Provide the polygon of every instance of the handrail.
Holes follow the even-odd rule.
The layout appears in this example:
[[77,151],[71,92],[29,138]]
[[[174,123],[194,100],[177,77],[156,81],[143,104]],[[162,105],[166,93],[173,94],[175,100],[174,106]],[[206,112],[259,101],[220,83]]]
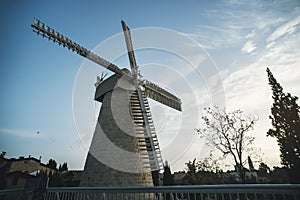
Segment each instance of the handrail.
[[[101,197],[112,197],[110,199],[119,199],[120,196],[127,197],[123,199],[138,199],[142,200],[149,199],[202,199],[200,200],[209,199],[223,199],[221,200],[230,199],[234,200],[241,199],[259,199],[266,200],[271,199],[275,200],[280,199],[290,199],[295,200],[300,199],[300,184],[228,184],[224,185],[199,185],[185,186],[165,186],[145,187],[141,186],[133,187],[132,186],[128,187],[54,187],[46,188],[44,195],[43,194],[45,200],[50,199],[58,199],[62,200],[67,199],[104,199]],[[0,197],[11,197],[22,192],[24,193],[29,192],[22,189],[15,189],[11,190],[0,190]]]
[[131,193],[148,192],[185,192],[192,191],[192,192],[201,190],[202,191],[208,191],[221,192],[231,190],[247,190],[247,192],[255,191],[259,190],[268,191],[272,190],[272,192],[279,192],[282,190],[293,190],[298,191],[300,195],[300,184],[227,184],[223,185],[195,185],[173,186],[156,186],[152,187],[150,186],[146,186],[110,187],[50,187],[46,189],[51,192],[56,191],[66,192],[77,191],[86,191],[116,192],[127,192]]
[[16,189],[12,189],[0,190],[0,196],[5,194],[9,194],[14,193],[24,192],[24,189],[23,188],[20,188]]

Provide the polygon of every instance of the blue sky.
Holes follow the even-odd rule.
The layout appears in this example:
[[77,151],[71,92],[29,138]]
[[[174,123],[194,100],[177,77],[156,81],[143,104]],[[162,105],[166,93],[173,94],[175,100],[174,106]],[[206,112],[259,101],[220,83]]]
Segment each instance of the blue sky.
[[[274,75],[287,92],[300,97],[299,79],[300,49],[300,19],[299,15],[300,5],[299,1],[227,1],[179,1],[149,2],[133,1],[129,2],[107,1],[5,1],[0,2],[1,47],[0,76],[1,103],[0,108],[0,151],[7,151],[7,157],[31,155],[37,157],[42,156],[42,161],[46,162],[51,158],[57,159],[58,163],[67,162],[72,169],[79,169],[83,167],[87,151],[83,144],[74,122],[72,105],[74,101],[73,91],[80,68],[86,61],[78,55],[34,34],[30,26],[35,16],[73,40],[89,49],[93,49],[98,45],[112,36],[121,32],[120,20],[124,19],[131,28],[157,27],[175,30],[196,41],[203,47],[217,67],[223,83],[227,109],[242,109],[248,114],[257,114],[261,117],[253,132],[256,139],[256,147],[261,149],[263,160],[272,166],[280,163],[276,141],[265,136],[271,124],[268,118],[272,102],[270,89],[267,83],[266,67],[269,66]],[[183,169],[186,161],[203,157],[199,152],[200,138],[194,138],[194,128],[184,124],[187,136],[193,139],[193,143],[181,150],[183,153],[180,158],[173,159],[172,150],[162,152],[164,160],[171,160],[171,165],[175,171]],[[153,116],[162,132],[170,133],[160,136],[161,146],[167,146],[176,123],[159,124],[169,111],[163,111],[153,102]],[[209,93],[201,80],[198,87],[195,104],[200,108],[210,103]],[[146,65],[152,59],[159,63],[160,54],[143,52],[137,55],[137,60],[144,65],[144,73],[156,73],[155,69],[147,71]],[[128,67],[127,60],[121,58],[117,63]],[[169,63],[161,61],[164,65]]]

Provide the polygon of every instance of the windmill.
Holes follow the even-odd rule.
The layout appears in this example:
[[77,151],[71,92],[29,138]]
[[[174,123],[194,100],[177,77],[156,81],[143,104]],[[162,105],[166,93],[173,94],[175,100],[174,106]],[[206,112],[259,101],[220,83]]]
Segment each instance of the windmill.
[[[102,74],[101,78],[97,77],[95,100],[102,103],[97,124],[95,130],[85,165],[84,171],[80,185],[85,186],[139,185],[150,186],[154,184],[159,171],[163,167],[163,163],[158,141],[153,122],[147,97],[181,112],[181,100],[177,97],[159,86],[147,80],[143,80],[139,72],[139,68],[136,62],[129,28],[124,21],[121,21],[127,49],[130,65],[130,71],[127,69],[122,69],[76,43],[66,37],[34,17],[34,23],[31,25],[34,32],[65,47],[115,73],[104,81],[105,75]],[[123,158],[125,168],[120,169],[114,165],[115,161]],[[118,151],[114,151],[112,146],[117,146]],[[109,157],[103,162],[105,156]],[[128,157],[127,152],[132,152]]]

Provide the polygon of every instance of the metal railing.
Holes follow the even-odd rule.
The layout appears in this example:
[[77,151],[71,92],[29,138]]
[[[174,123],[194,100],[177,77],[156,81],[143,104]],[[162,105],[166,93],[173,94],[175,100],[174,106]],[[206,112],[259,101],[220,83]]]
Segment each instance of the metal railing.
[[[190,186],[171,186],[149,187],[75,187],[53,188],[47,188],[42,198],[46,200],[114,200],[124,200],[128,199],[137,200],[282,200],[300,200],[300,184],[234,184],[232,185],[212,185]],[[8,196],[15,193],[10,192],[6,191],[0,191],[0,199],[13,199]]]
[[4,200],[17,199],[21,199],[23,197],[24,189],[10,189],[6,190],[0,190],[0,200]]

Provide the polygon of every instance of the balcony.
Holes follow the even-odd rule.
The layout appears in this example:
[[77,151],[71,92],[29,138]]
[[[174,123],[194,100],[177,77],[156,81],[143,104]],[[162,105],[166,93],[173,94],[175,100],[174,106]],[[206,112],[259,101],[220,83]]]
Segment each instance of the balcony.
[[21,189],[13,190],[0,190],[0,200],[16,199],[29,200],[33,199],[56,200],[100,200],[125,200],[129,199],[136,200],[201,200],[300,200],[300,184],[234,184],[232,185],[208,185],[186,186],[170,186],[148,187],[75,187],[53,188],[48,188],[42,191],[25,191]]

